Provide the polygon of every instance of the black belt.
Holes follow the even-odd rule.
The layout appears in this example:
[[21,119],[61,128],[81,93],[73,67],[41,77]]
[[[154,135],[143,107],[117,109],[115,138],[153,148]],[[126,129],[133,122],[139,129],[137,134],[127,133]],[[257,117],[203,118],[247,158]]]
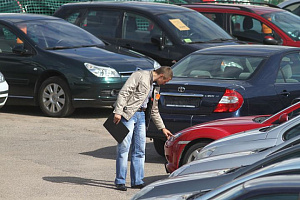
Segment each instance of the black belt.
[[142,107],[138,109],[137,112],[145,112],[146,110],[147,109]]

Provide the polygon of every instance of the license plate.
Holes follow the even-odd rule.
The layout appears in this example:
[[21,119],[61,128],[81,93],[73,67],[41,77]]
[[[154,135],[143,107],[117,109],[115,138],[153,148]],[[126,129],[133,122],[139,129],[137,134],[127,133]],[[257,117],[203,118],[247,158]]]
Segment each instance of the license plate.
[[201,98],[197,97],[172,97],[166,96],[165,99],[165,106],[170,107],[183,107],[194,108],[199,107]]

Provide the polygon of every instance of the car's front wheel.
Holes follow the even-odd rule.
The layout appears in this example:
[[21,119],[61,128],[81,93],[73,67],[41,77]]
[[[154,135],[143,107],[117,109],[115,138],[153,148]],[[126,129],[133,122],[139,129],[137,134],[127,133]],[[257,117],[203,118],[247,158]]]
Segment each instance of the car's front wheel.
[[47,116],[56,117],[64,117],[69,115],[73,113],[74,109],[74,108],[71,101],[71,93],[67,84],[62,78],[55,76],[56,77],[51,77],[45,80],[42,84],[39,91],[39,105],[41,109]]
[[195,160],[196,160],[198,155],[202,148],[208,144],[210,142],[199,142],[194,144],[190,147],[188,149],[183,158],[182,165],[186,164]]

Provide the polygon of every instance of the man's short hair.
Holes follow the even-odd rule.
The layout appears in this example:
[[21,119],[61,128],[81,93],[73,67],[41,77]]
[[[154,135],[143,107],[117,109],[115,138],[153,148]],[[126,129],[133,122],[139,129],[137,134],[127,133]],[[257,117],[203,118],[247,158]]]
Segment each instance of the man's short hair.
[[155,71],[159,76],[159,74],[163,74],[164,75],[164,79],[170,79],[168,78],[172,79],[173,77],[173,72],[171,68],[172,67],[166,66],[161,66],[161,67],[155,70]]

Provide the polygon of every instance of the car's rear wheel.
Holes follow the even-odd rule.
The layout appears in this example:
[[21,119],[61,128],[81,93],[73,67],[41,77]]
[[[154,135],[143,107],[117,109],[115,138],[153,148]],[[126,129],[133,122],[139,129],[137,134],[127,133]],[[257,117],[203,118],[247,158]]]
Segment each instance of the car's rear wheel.
[[71,98],[71,93],[67,84],[62,78],[55,76],[56,77],[51,77],[45,80],[42,84],[39,91],[39,105],[41,109],[47,116],[56,117],[64,117],[69,115],[73,113],[74,109],[72,105]]
[[164,151],[164,147],[165,141],[160,139],[153,139],[153,142],[156,152],[160,155],[164,157],[165,156]]
[[202,148],[208,144],[210,143],[208,142],[199,142],[194,144],[190,147],[188,149],[183,158],[182,165],[186,164],[193,161],[197,159],[197,155],[198,155]]

